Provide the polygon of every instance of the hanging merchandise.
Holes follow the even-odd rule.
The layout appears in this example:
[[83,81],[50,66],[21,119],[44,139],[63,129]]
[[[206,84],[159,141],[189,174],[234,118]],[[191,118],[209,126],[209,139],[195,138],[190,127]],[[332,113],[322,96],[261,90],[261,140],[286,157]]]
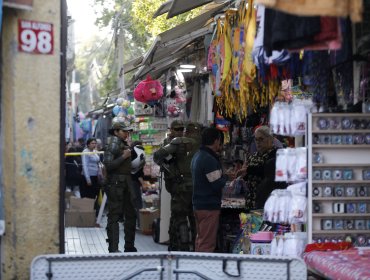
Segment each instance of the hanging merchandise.
[[307,161],[306,156],[307,152],[307,148],[303,147],[297,148],[278,149],[276,155],[276,162],[275,181],[280,181],[289,182],[307,180]]
[[256,39],[255,37],[252,53],[252,58],[262,77],[264,79],[266,78],[266,74],[264,68],[273,63],[278,65],[287,62],[290,58],[290,53],[286,50],[280,50],[282,51],[273,50],[271,56],[268,55],[264,49],[263,45],[264,43],[264,35],[265,13],[265,6],[257,5],[256,23],[257,27],[256,28]]
[[330,69],[329,67],[330,63],[330,59],[329,55],[327,51],[305,51],[303,58],[303,84],[307,87],[309,91],[313,93],[313,101],[316,105],[318,110],[322,111],[326,109],[328,105],[328,93],[330,92],[329,87],[331,82]]
[[278,235],[272,240],[271,245],[271,249],[270,256],[280,256],[297,257],[301,258],[303,254],[307,241],[306,233],[302,232],[289,232],[282,235]]
[[305,135],[306,131],[307,123],[307,115],[310,111],[313,106],[311,98],[305,99],[294,98],[292,102],[289,103],[285,102],[275,102],[271,110],[270,115],[270,126],[273,133],[275,134],[287,136],[296,136]]
[[264,37],[263,42],[267,55],[271,55],[273,50],[292,49],[301,49],[308,45],[313,43],[314,36],[320,33],[321,29],[320,22],[320,17],[301,17],[280,12],[276,10],[265,8],[265,12]]
[[224,132],[228,132],[229,130],[230,124],[231,123],[227,120],[217,112],[216,111],[215,120],[215,124],[216,128]]
[[367,59],[365,55],[364,57],[353,55],[352,43],[353,45],[352,36],[352,26],[351,22],[347,19],[340,19],[340,29],[343,41],[342,44],[342,48],[339,50],[330,52],[331,68],[332,76],[334,83],[334,89],[335,95],[333,96],[328,95],[328,106],[333,107],[338,106],[338,109],[342,109],[346,110],[349,105],[353,104],[354,95],[354,91],[353,86],[354,82],[353,69],[354,61],[366,61]]
[[174,68],[168,70],[166,82],[166,98],[165,103],[167,116],[172,118],[177,117],[185,113],[185,109],[186,99],[185,95],[186,93],[185,80],[181,72],[178,71]]
[[[216,103],[220,111],[220,114],[228,118],[232,118],[242,123],[249,114],[261,107],[265,107],[272,103],[279,89],[279,84],[277,78],[266,80],[262,80],[260,76],[257,76],[256,67],[253,62],[252,57],[252,52],[256,31],[256,12],[253,6],[253,0],[248,0],[248,2],[242,1],[237,11],[227,11],[224,21],[220,24],[221,20],[218,21],[216,38],[217,46],[215,55],[217,63],[217,67],[211,68],[219,72],[212,71],[211,79],[216,98]],[[229,67],[228,45],[231,44],[231,67]],[[217,75],[222,72],[222,75]],[[219,64],[228,62],[226,64]]]
[[246,15],[246,2],[242,1],[240,4],[237,15],[235,17],[235,21],[237,22],[236,26],[232,27],[232,50],[233,48],[232,57],[232,78],[233,76],[232,85],[235,90],[240,90],[240,86],[239,82],[240,78],[240,75],[243,70],[242,66],[244,58],[244,49],[245,35],[244,22]]
[[240,5],[242,6],[238,11],[232,10],[227,11],[222,26],[221,19],[218,20],[217,29],[217,40],[216,57],[217,67],[214,67],[219,71],[211,76],[215,90],[216,101],[218,106],[221,110],[223,116],[228,117],[237,116],[239,120],[246,118],[248,108],[246,100],[240,95],[238,89],[240,90],[241,82],[242,65],[243,61],[245,30],[244,26],[245,16],[245,4],[244,2]]
[[208,66],[211,70],[210,78],[212,90],[215,96],[221,96],[220,86],[221,80],[221,70],[223,66],[223,59],[222,55],[224,52],[224,45],[220,44],[225,41],[221,39],[221,35],[219,35],[223,33],[224,25],[223,19],[218,18],[217,22],[209,49],[208,56]]
[[134,96],[135,100],[145,103],[146,103],[151,106],[154,106],[162,96],[163,94],[163,88],[161,84],[158,80],[152,80],[151,76],[147,74],[146,80],[141,81],[136,87],[134,91]]
[[[244,10],[245,14],[246,15],[242,14],[239,16],[244,17],[243,21],[244,25],[243,29],[245,34],[244,37],[244,41],[242,44],[242,48],[243,57],[241,58],[242,62],[242,71],[240,72],[239,83],[240,90],[239,95],[239,102],[236,103],[236,108],[241,111],[241,116],[245,118],[248,113],[248,107],[255,108],[257,103],[260,103],[261,99],[258,98],[264,94],[263,92],[259,93],[257,85],[253,81],[256,76],[256,67],[253,63],[252,56],[252,52],[256,31],[256,12],[253,6],[253,0],[248,0],[247,11]],[[239,117],[240,121],[243,118]]]
[[217,35],[216,58],[217,69],[216,78],[216,84],[215,82],[216,90],[216,96],[220,96],[219,89],[222,94],[223,92],[224,94],[231,82],[231,61],[232,53],[230,41],[231,36],[231,30],[229,22],[230,18],[235,15],[235,11],[231,10],[227,10],[225,14],[225,19],[223,23],[221,19],[218,19],[217,26]]
[[[342,45],[342,37],[340,27],[340,22],[338,18],[334,17],[320,17],[320,32],[313,36],[312,43],[304,46],[304,50],[337,50],[341,49]],[[300,52],[300,49],[289,49],[290,52],[296,51]]]
[[245,22],[245,33],[246,31],[244,50],[243,72],[241,79],[245,78],[245,81],[249,82],[252,81],[256,74],[255,66],[252,59],[252,53],[256,31],[256,12],[253,7],[253,0],[248,0],[248,5],[247,14]]
[[363,0],[336,0],[314,1],[297,1],[275,0],[273,1],[269,0],[256,0],[256,3],[268,6],[275,9],[280,10],[286,13],[294,14],[302,16],[323,15],[335,16],[340,17],[346,17],[349,15],[353,22],[358,22],[362,20],[363,10],[364,9]]
[[293,224],[302,224],[307,222],[307,207],[308,203],[306,195],[306,182],[301,182],[288,186],[288,189],[279,189],[273,190],[271,194],[267,200],[264,206],[264,214],[263,216],[264,220],[272,223]]
[[231,61],[232,53],[230,40],[231,36],[231,29],[229,21],[235,14],[234,10],[227,11],[225,16],[226,18],[224,26],[221,34],[219,34],[220,59],[219,66],[221,71],[220,73],[221,79],[220,88],[227,89],[231,82]]

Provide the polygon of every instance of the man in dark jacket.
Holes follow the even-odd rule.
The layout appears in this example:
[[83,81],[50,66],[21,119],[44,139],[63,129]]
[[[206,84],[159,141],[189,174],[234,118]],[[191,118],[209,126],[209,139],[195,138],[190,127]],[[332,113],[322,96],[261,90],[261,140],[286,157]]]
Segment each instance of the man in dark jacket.
[[193,197],[192,199],[196,225],[196,230],[197,234],[195,244],[195,252],[215,252],[217,236],[221,206],[222,194],[223,189],[227,180],[227,176],[223,174],[221,163],[218,154],[222,148],[222,133],[213,127],[204,129],[202,133],[202,145],[200,149],[194,156],[191,163],[191,167],[193,186]]

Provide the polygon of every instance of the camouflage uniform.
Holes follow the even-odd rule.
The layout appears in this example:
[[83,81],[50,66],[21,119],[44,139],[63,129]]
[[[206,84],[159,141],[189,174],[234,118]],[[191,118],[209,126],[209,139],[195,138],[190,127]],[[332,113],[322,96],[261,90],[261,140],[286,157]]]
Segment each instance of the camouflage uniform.
[[[179,120],[173,120],[170,126],[170,134],[163,141],[162,147],[163,147],[169,144],[174,138],[183,136],[183,131],[185,126],[183,121]],[[168,171],[167,173],[161,165],[161,172],[163,173],[163,177],[165,182],[165,187],[168,192],[171,193],[171,191],[173,184],[175,184],[171,175]]]
[[166,188],[171,195],[171,214],[169,232],[170,240],[169,251],[190,251],[194,250],[195,230],[195,222],[193,213],[192,198],[192,181],[190,169],[190,164],[193,156],[199,147],[199,142],[195,139],[189,137],[176,137],[169,144],[161,148],[153,154],[153,158],[156,163],[162,166],[166,175]]
[[107,173],[107,179],[105,185],[105,191],[107,195],[108,218],[107,229],[108,242],[109,246],[108,248],[109,252],[118,252],[119,234],[119,221],[122,216],[124,217],[125,252],[137,251],[134,245],[135,241],[136,219],[136,212],[133,204],[134,198],[134,192],[132,191],[131,172],[131,156],[124,158],[122,156],[124,150],[129,149],[129,147],[126,141],[114,135],[114,130],[120,129],[121,130],[128,131],[132,128],[116,122],[112,127],[109,132],[113,136],[108,140],[108,144],[104,154],[104,163]]

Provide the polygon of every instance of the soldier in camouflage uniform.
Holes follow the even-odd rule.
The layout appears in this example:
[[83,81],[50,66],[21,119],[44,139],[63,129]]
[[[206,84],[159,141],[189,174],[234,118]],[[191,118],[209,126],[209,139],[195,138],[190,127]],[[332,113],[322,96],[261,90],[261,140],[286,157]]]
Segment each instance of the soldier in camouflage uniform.
[[[176,137],[171,142],[154,153],[153,158],[155,162],[163,168],[166,174],[166,188],[171,195],[171,214],[169,232],[170,240],[169,251],[194,251],[195,225],[192,203],[192,181],[190,169],[190,164],[192,157],[199,147],[199,136],[201,127],[199,124],[189,123],[185,130],[184,137]],[[167,181],[171,183],[167,187]]]
[[125,252],[135,252],[137,251],[134,245],[135,241],[136,217],[136,213],[133,202],[135,198],[132,190],[131,173],[131,151],[129,146],[126,141],[129,133],[132,129],[129,125],[122,122],[123,123],[114,123],[108,132],[113,136],[109,138],[107,147],[104,153],[104,163],[107,173],[107,178],[105,186],[105,191],[107,195],[108,219],[107,226],[108,246],[109,253],[120,252],[118,249],[119,237],[119,221],[120,217],[124,217]]
[[181,120],[173,120],[170,126],[170,132],[168,136],[163,140],[163,146],[164,146],[170,143],[172,139],[176,138],[177,137],[182,137],[184,132],[185,126],[183,121]]
[[[184,122],[181,120],[173,120],[170,126],[170,132],[168,136],[163,140],[163,144],[162,147],[163,147],[169,144],[172,140],[173,139],[177,137],[182,137],[184,132],[184,127],[185,129]],[[176,184],[173,180],[172,176],[161,167],[161,172],[163,173],[163,177],[165,182],[165,186],[166,190],[170,193],[173,185]]]

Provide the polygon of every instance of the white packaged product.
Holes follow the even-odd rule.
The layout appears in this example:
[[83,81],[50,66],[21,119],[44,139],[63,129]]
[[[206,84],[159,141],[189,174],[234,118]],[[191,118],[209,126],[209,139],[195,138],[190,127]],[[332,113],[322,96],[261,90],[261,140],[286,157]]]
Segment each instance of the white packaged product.
[[275,181],[283,181],[283,182],[288,180],[287,167],[287,150],[285,149],[278,149],[276,153],[276,166],[275,177]]

